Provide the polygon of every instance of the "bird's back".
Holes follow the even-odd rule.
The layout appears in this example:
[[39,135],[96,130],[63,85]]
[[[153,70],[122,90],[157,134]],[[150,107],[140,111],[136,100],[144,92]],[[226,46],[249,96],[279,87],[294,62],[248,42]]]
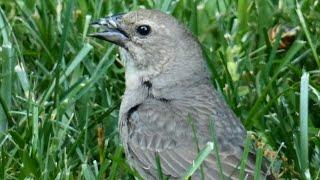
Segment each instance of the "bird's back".
[[[129,163],[137,169],[141,175],[147,179],[158,177],[155,155],[159,155],[162,169],[164,174],[173,178],[179,178],[193,162],[198,153],[197,144],[201,150],[206,144],[206,143],[213,140],[211,136],[210,127],[210,121],[214,122],[222,164],[225,176],[237,179],[239,173],[236,169],[240,162],[240,158],[242,155],[242,145],[245,131],[240,122],[226,104],[212,88],[207,78],[193,84],[176,86],[171,88],[158,90],[151,87],[145,87],[132,90],[126,91],[121,108],[120,129],[121,136],[124,144],[126,153],[129,159]],[[203,168],[205,172],[206,179],[217,179],[219,176],[218,166],[213,151],[203,164]],[[253,163],[249,162],[246,172],[250,175],[253,169]],[[200,173],[196,171],[194,178],[200,178]],[[196,132],[196,137],[192,127],[193,126]]]

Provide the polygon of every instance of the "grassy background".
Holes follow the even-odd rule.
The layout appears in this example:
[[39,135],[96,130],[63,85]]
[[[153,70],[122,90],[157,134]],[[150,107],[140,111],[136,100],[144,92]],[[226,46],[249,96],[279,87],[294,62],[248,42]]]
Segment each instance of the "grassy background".
[[[140,8],[158,9],[171,14],[187,25],[194,34],[199,37],[213,75],[213,84],[221,93],[248,130],[253,131],[260,147],[270,156],[276,156],[273,169],[280,172],[281,178],[319,179],[320,167],[320,59],[319,55],[320,23],[320,6],[318,0],[302,0],[298,3],[294,0],[177,0],[173,1],[165,0],[49,0],[0,0],[0,160],[0,179],[36,178],[49,179],[94,179],[99,178],[122,179],[131,179],[138,176],[125,162],[117,131],[118,108],[124,88],[124,70],[115,47],[111,44],[86,37],[90,20],[116,13],[129,11]],[[277,24],[282,24],[291,27],[300,27],[295,42],[285,50],[279,51],[278,47],[280,36],[277,36],[275,44],[271,44],[268,39],[267,31]]]

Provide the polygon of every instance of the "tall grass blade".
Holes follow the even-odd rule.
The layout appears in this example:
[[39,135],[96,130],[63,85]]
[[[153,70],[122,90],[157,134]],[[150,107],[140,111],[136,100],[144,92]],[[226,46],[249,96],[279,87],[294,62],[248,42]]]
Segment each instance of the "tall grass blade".
[[[195,143],[197,150],[198,155],[200,152],[199,142],[195,125],[194,120],[191,115],[192,114],[188,114],[188,119],[187,117],[188,122],[192,129],[194,143]],[[200,164],[200,168],[199,168],[200,170],[201,178],[204,178],[204,173],[203,169],[202,164]]]
[[299,157],[300,155],[301,165],[301,169],[303,172],[304,177],[307,179],[311,179],[311,177],[309,169],[309,157],[308,153],[309,149],[308,146],[309,142],[308,137],[308,115],[309,107],[308,109],[309,89],[309,74],[305,72],[304,72],[301,78],[300,93],[300,152],[301,150]]
[[306,23],[302,12],[301,10],[301,6],[297,0],[296,3],[296,7],[297,5],[296,11],[298,16],[304,32],[306,36],[308,42],[311,48],[313,55],[318,66],[319,69],[320,67],[320,60],[318,55],[317,52],[315,45],[314,46],[313,41],[312,39]]
[[[66,79],[73,71],[85,58],[92,49],[93,47],[89,44],[85,44],[84,46],[77,55],[71,63],[67,68],[63,74],[62,77],[59,78],[58,84],[60,84],[66,80]],[[47,100],[50,96],[52,92],[53,91],[56,84],[55,81],[54,81],[48,89],[48,90],[45,95],[41,101],[41,104]]]
[[272,87],[274,81],[277,80],[278,75],[287,68],[290,63],[290,62],[296,53],[298,53],[298,51],[302,49],[305,44],[305,42],[303,41],[296,41],[288,51],[280,64],[275,71],[275,72],[264,89],[263,90],[260,96],[257,100],[254,105],[251,109],[248,116],[247,120],[245,121],[245,125],[246,127],[250,127],[259,119],[255,119],[260,116],[261,116],[260,112],[260,108],[263,101],[265,101],[265,99],[269,92]]
[[158,153],[155,153],[155,156],[157,168],[158,176],[159,180],[164,180],[164,177],[161,165],[161,161],[160,156]]
[[258,148],[257,152],[256,153],[256,159],[254,173],[254,180],[260,180],[261,178],[261,168],[263,156],[263,150],[262,148]]
[[82,164],[82,173],[84,176],[85,180],[94,180],[96,179],[93,172],[90,167],[89,168],[87,164]]
[[244,145],[244,150],[241,158],[240,167],[240,171],[239,178],[240,180],[244,180],[245,175],[245,171],[248,159],[248,157],[250,149],[251,140],[252,132],[248,131],[250,132],[247,132],[247,134]]
[[208,142],[204,148],[200,151],[196,158],[194,162],[187,170],[182,176],[182,179],[186,180],[191,177],[198,168],[200,168],[200,167],[202,163],[206,158],[212,151],[214,147],[214,144],[212,142]]
[[213,117],[212,121],[209,122],[211,135],[212,140],[214,144],[215,158],[216,156],[217,163],[216,163],[218,167],[217,168],[219,169],[220,177],[222,180],[226,179],[225,178],[223,172],[222,166],[221,164],[221,160],[219,152],[219,145],[218,143],[216,134],[214,118]]
[[64,17],[64,21],[62,34],[60,44],[60,48],[59,61],[61,61],[65,50],[65,46],[67,41],[67,36],[69,32],[69,27],[71,23],[71,16],[73,11],[74,1],[75,0],[68,0],[67,3],[66,9]]
[[238,17],[240,25],[239,24],[239,29],[244,32],[247,31],[248,27],[248,20],[249,16],[248,9],[249,4],[248,0],[238,0]]
[[[12,120],[7,118],[10,116],[8,110],[12,109],[11,108],[12,102],[12,95],[13,77],[15,62],[15,60],[14,55],[15,55],[13,46],[11,42],[10,41],[10,37],[11,29],[9,25],[6,17],[2,9],[0,7],[0,29],[2,37],[2,44],[0,53],[1,65],[1,73],[2,79],[1,77],[0,92],[1,99],[0,114],[0,134],[4,133],[6,130],[8,125],[7,122]],[[11,124],[13,123],[9,122],[9,126],[13,125]]]

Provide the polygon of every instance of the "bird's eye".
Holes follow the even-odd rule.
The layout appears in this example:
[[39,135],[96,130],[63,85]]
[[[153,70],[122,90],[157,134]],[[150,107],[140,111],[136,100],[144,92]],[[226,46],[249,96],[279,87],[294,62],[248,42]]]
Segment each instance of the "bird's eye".
[[139,34],[143,36],[148,36],[146,35],[150,34],[151,30],[151,27],[147,25],[140,25],[142,26],[138,26],[136,30]]

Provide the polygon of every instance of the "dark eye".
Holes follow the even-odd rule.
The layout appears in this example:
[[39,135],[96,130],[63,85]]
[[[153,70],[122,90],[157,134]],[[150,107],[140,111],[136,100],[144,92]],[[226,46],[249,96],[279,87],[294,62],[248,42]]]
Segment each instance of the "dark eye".
[[150,34],[151,30],[151,27],[147,25],[140,25],[142,26],[138,26],[136,30],[140,35],[145,36],[149,34]]

